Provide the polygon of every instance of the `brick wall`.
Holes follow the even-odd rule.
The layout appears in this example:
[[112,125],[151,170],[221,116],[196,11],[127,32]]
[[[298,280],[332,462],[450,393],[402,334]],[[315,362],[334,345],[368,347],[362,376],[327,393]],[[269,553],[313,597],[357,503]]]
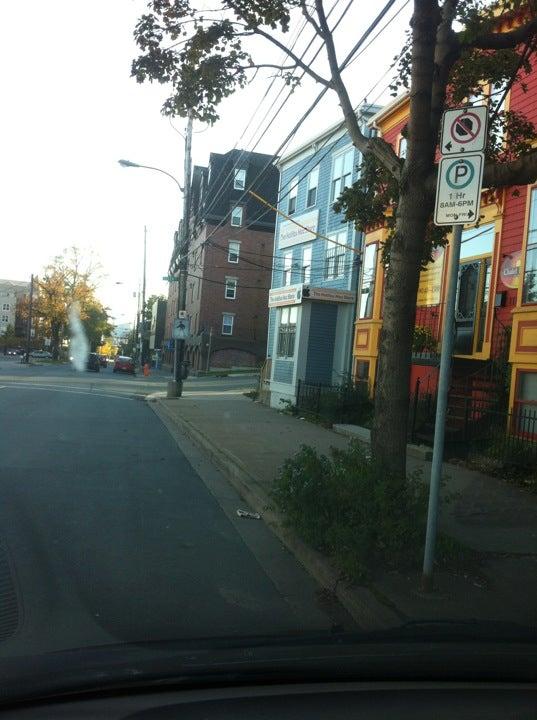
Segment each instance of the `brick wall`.
[[[192,321],[192,334],[197,335],[203,333],[207,336],[211,328],[213,329],[213,351],[219,366],[248,365],[256,358],[259,362],[265,357],[268,320],[268,291],[270,284],[272,262],[271,258],[273,234],[244,227],[236,228],[227,223],[219,228],[208,224],[191,240],[187,288],[187,311]],[[222,335],[222,313],[234,313],[233,336]],[[234,300],[224,298],[226,276],[238,279],[236,296]],[[239,263],[228,263],[228,244],[230,240],[240,241]],[[202,361],[191,348],[191,360],[195,366]],[[222,350],[236,350],[224,354]],[[246,216],[244,222],[249,223]]]

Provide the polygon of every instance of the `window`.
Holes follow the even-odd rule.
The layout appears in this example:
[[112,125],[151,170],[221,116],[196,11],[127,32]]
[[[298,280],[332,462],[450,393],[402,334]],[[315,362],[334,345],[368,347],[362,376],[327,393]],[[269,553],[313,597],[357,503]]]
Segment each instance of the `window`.
[[236,241],[229,241],[228,246],[228,262],[233,263],[238,263],[239,261],[240,246],[240,242]]
[[283,256],[283,285],[291,285],[292,269],[292,263],[293,257],[291,251]]
[[308,176],[308,183],[307,200],[306,207],[313,207],[316,203],[317,195],[317,191],[319,176],[319,167],[317,166],[311,170]]
[[309,283],[311,278],[312,247],[311,245],[303,248],[302,263],[302,283]]
[[360,298],[359,317],[361,319],[372,317],[373,307],[375,284],[376,265],[377,245],[374,243],[366,246],[363,264]]
[[[334,245],[328,242],[325,261],[325,270],[324,274],[325,278],[329,280],[339,278],[345,276],[345,271],[346,249],[338,245]],[[346,232],[340,233],[336,236],[337,242],[345,242],[346,238]]]
[[522,303],[537,303],[537,188],[533,188],[531,194],[527,243],[524,270],[522,298]]
[[233,208],[231,216],[231,226],[241,226],[243,222],[243,209],[240,205]]
[[407,146],[408,142],[406,138],[405,137],[401,137],[399,141],[399,149],[398,154],[401,159],[405,159],[407,155]]
[[234,176],[234,189],[243,190],[245,189],[246,169],[235,169]]
[[297,316],[298,310],[295,305],[290,307],[286,307],[281,310],[278,334],[277,356],[289,358],[294,356]]
[[10,309],[10,305],[8,303],[4,303],[2,309],[5,311],[9,311]]
[[223,313],[222,328],[222,335],[233,335],[234,315],[229,313]]
[[9,317],[7,315],[3,315],[2,318],[2,322],[4,323],[8,323],[9,321]]
[[494,223],[490,225],[463,231],[461,242],[460,259],[462,260],[469,257],[473,257],[479,255],[492,254],[494,245],[495,229]]
[[226,277],[225,284],[225,299],[236,299],[237,283],[237,279],[235,278]]
[[354,157],[354,147],[335,157],[333,162],[331,190],[331,202],[335,201],[339,196],[343,190],[351,185]]
[[537,435],[537,372],[518,371],[516,387],[514,411],[514,420],[516,431],[527,436],[529,435],[533,440]]
[[291,182],[289,193],[288,208],[288,213],[289,215],[293,214],[296,210],[299,178],[295,176]]

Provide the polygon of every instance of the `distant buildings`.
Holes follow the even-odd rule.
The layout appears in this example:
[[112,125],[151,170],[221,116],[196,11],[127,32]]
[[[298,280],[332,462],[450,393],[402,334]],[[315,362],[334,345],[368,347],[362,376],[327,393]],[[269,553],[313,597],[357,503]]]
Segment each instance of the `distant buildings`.
[[149,347],[150,351],[158,350],[162,350],[163,345],[167,304],[166,300],[158,299],[153,304],[151,310],[151,318],[149,342]]
[[[189,235],[186,310],[190,320],[191,337],[186,341],[186,358],[194,370],[204,370],[209,367],[247,367],[260,365],[265,358],[268,321],[267,304],[271,276],[275,213],[248,193],[251,189],[272,204],[276,204],[279,174],[269,155],[235,149],[225,154],[211,153],[208,167],[194,166],[191,188],[191,217]],[[168,349],[165,360],[170,361],[173,347],[171,329],[177,303],[178,282],[171,282],[165,342]],[[172,273],[177,273],[179,262],[177,244],[171,263]]]
[[10,325],[13,329],[16,337],[24,337],[26,330],[26,321],[21,310],[21,306],[25,298],[29,295],[30,289],[30,283],[27,281],[17,281],[4,279],[0,279],[0,336],[4,334]]

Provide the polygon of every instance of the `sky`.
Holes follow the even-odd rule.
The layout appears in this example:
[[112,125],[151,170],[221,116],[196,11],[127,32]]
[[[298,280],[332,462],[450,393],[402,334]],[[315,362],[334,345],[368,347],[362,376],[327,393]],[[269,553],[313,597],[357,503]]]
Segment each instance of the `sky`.
[[[168,93],[165,86],[136,83],[130,76],[130,65],[137,52],[133,37],[134,24],[146,7],[146,0],[26,0],[19,2],[0,1],[0,22],[3,29],[0,57],[2,72],[2,111],[0,115],[0,219],[1,247],[0,278],[27,280],[66,248],[75,245],[98,259],[102,267],[97,296],[109,309],[116,325],[133,321],[142,274],[144,227],[147,227],[147,294],[167,294],[166,276],[174,235],[181,215],[182,197],[172,180],[150,170],[121,168],[116,161],[121,158],[162,168],[183,181],[183,140],[184,120],[163,118],[159,110]],[[247,88],[226,99],[220,107],[220,120],[211,127],[195,124],[192,151],[194,164],[206,165],[210,152],[226,152],[234,147],[253,149],[285,94],[276,99],[282,84],[277,80],[261,103],[271,81],[269,69],[259,73]],[[410,15],[411,3],[397,0],[386,21],[404,5],[402,11],[344,74],[354,105],[364,98],[381,103],[391,100],[387,86],[393,71],[382,78],[401,46]],[[272,155],[321,88],[309,79],[294,94],[254,149]],[[344,57],[383,6],[385,0],[355,1],[334,34],[340,59]],[[342,118],[335,94],[329,93],[299,130],[289,149]],[[314,34],[311,28],[302,29],[302,18],[297,14],[288,37],[297,38],[296,53],[301,53]],[[257,39],[254,52],[267,63],[280,59],[282,52]],[[338,18],[348,2],[336,0],[332,18]],[[323,51],[313,66],[320,72],[327,70]],[[306,56],[308,60],[319,45],[318,39]],[[335,0],[325,0],[328,10]],[[202,7],[216,5],[207,0]]]

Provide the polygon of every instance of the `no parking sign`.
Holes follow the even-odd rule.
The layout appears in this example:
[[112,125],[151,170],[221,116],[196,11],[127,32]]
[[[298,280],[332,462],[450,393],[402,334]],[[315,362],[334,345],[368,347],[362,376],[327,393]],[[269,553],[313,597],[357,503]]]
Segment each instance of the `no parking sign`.
[[487,106],[468,106],[446,111],[443,115],[440,148],[442,155],[449,155],[481,152],[485,149],[487,134]]

